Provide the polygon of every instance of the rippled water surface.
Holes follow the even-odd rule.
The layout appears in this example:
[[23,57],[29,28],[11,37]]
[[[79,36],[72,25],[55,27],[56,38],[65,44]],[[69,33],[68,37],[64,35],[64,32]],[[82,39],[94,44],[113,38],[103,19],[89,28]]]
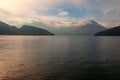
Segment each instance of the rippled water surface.
[[0,80],[120,80],[120,37],[87,37],[73,36],[75,37],[69,36],[70,37],[62,36],[0,36]]

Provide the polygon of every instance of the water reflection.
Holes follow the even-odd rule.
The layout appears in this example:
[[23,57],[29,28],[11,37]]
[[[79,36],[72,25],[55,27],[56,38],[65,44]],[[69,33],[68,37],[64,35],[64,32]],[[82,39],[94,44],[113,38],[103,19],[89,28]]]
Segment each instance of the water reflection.
[[1,36],[0,39],[0,79],[9,80],[60,80],[111,80],[111,79],[115,80],[119,80],[120,68],[119,70],[120,65],[119,60],[120,62],[120,53],[119,46],[120,48],[119,41],[120,37],[76,37],[59,37],[55,36],[47,37],[49,36],[44,37],[34,36]]

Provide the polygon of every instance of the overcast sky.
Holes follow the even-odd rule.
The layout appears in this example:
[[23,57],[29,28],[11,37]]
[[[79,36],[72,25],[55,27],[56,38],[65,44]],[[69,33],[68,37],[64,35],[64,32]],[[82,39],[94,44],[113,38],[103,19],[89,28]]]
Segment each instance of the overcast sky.
[[82,20],[91,20],[91,19],[96,21],[102,24],[103,25],[107,26],[120,25],[120,0],[0,0],[0,20],[3,21],[7,22],[11,24],[17,25],[29,23],[36,21],[45,22],[64,22],[62,23],[69,22],[76,22],[80,21],[85,22]]

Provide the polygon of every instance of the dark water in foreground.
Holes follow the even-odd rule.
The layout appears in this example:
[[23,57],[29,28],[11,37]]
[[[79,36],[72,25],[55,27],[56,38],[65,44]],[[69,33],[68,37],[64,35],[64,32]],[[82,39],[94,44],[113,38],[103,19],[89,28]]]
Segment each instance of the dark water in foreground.
[[120,80],[120,37],[76,37],[78,36],[72,37],[61,37],[53,36],[49,37],[39,36],[0,36],[0,80]]

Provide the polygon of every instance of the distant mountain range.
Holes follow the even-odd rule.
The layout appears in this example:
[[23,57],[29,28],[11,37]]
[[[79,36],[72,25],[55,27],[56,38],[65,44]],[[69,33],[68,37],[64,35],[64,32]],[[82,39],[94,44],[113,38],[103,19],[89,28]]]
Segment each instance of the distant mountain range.
[[118,26],[104,31],[99,32],[94,35],[99,36],[120,36],[120,26]]
[[[89,21],[86,21],[84,25],[76,26],[68,27],[70,26],[66,27],[58,27],[60,28],[57,27],[49,26],[42,23],[36,22],[29,24],[31,25],[40,26],[38,27],[43,28],[50,31],[51,32],[52,32],[56,35],[92,35],[96,34],[96,33],[107,29],[103,26],[92,20],[87,20]],[[73,22],[72,24],[74,24]]]
[[[65,36],[70,35],[83,35],[81,36],[85,35],[89,35],[89,36],[93,35],[97,34],[95,35],[100,35],[105,34],[106,30],[105,32],[106,28],[105,27],[92,20],[87,20],[89,21],[86,21],[84,25],[75,26],[61,27],[58,28],[58,27],[49,26],[42,23],[37,23],[26,25],[24,25],[20,28],[15,27],[17,26],[11,26],[8,24],[1,21],[0,22],[0,35],[55,35],[53,34],[58,35],[67,35]],[[107,29],[107,34],[109,31],[112,35],[113,33],[112,31],[113,29],[114,31],[115,29],[116,34],[118,34],[116,31],[120,32],[119,31],[119,29],[117,28],[113,28],[112,30],[108,30]],[[70,24],[77,24],[73,22],[73,23]],[[36,26],[38,27],[33,27]],[[33,26],[30,26],[31,25]]]
[[10,26],[10,25],[0,21],[0,35],[54,35],[54,34],[44,29],[38,28],[33,26],[25,25],[24,25],[20,28],[18,28],[14,26]]

